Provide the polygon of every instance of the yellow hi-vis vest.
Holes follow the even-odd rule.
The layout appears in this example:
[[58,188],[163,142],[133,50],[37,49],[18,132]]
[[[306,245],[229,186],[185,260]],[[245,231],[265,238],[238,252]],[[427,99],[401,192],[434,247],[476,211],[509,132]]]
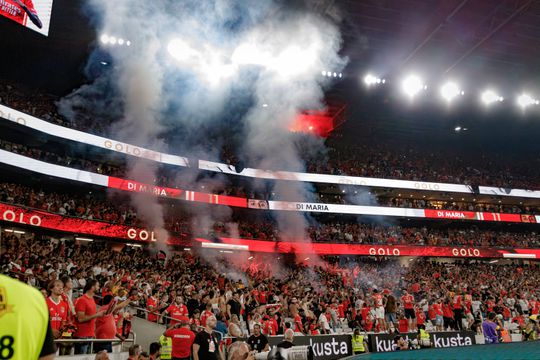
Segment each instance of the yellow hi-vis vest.
[[159,340],[161,347],[161,352],[160,359],[166,360],[171,359],[172,359],[172,338],[161,335]]
[[48,308],[42,294],[37,290],[15,279],[0,274],[0,359],[19,360],[38,360],[47,334],[49,316]]
[[423,340],[428,340],[429,342],[430,338],[429,333],[423,329],[418,330],[420,331],[420,339]]
[[364,340],[364,336],[360,335],[357,336],[353,335],[352,338],[352,347],[353,353],[360,352],[365,352]]

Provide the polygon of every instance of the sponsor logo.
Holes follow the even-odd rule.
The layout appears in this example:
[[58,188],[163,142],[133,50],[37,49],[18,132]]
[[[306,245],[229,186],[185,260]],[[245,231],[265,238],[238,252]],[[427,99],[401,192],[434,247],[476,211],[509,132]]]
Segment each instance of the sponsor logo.
[[133,228],[129,228],[127,232],[127,235],[129,239],[139,239],[143,241],[149,240],[152,241],[157,241],[155,234],[153,231],[143,230]]
[[104,140],[104,147],[110,149],[130,155],[131,155],[157,161],[161,161],[161,154],[157,152],[141,148],[127,144],[110,140]]
[[315,356],[320,356],[343,355],[347,355],[349,352],[347,343],[343,341],[338,342],[333,336],[330,341],[318,342],[314,338],[310,338],[309,343],[313,350]]
[[22,224],[29,224],[35,226],[40,226],[42,221],[41,217],[37,216],[39,215],[34,215],[30,216],[22,212],[18,214],[11,210],[5,210],[2,214],[2,220],[12,222],[16,222]]
[[473,248],[452,248],[452,255],[458,257],[481,257],[481,254],[479,249]]
[[461,336],[460,332],[453,336],[439,336],[435,333],[433,336],[433,341],[434,347],[439,348],[453,347],[464,346],[468,346],[473,345],[472,337],[468,336]]
[[369,248],[369,254],[372,255],[394,256],[399,256],[400,254],[400,250],[396,248],[390,248],[380,247],[378,248],[373,247]]
[[[393,338],[387,337],[389,338],[384,338],[377,336],[375,336],[375,351],[378,352],[384,352],[393,351],[393,346],[394,342]],[[404,339],[407,341],[411,340],[408,335],[405,335]]]
[[[469,346],[475,344],[474,332],[468,331],[466,332],[447,332],[431,333],[430,338],[431,342],[435,348],[441,348],[454,347]],[[383,352],[394,351],[394,335],[386,334],[375,334],[369,336],[371,350],[375,352]],[[401,334],[407,342],[417,339],[417,334],[413,333]]]
[[13,116],[11,112],[6,112],[8,113],[3,112],[0,108],[0,117],[2,117],[6,119],[17,123],[22,125],[26,126],[26,120],[25,118],[21,116],[17,117]]
[[433,183],[428,183],[416,182],[415,181],[414,186],[416,189],[427,190],[439,190],[440,188],[439,184]]

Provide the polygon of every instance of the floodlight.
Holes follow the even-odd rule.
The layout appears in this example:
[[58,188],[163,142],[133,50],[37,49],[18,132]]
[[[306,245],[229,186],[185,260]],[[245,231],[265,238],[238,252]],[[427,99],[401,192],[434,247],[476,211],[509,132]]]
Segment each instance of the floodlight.
[[449,102],[453,100],[456,96],[465,94],[462,90],[460,90],[457,84],[453,82],[448,82],[441,87],[441,94],[444,99]]
[[170,55],[174,57],[177,60],[184,62],[197,57],[200,54],[194,49],[186,42],[181,39],[176,38],[172,40],[168,43],[167,49]]
[[419,77],[415,75],[410,75],[402,81],[402,88],[405,94],[412,98],[413,97],[417,95],[422,89],[426,89],[427,88]]
[[538,105],[539,103],[539,101],[538,100],[531,97],[531,96],[527,94],[523,94],[519,96],[517,101],[519,106],[520,105],[523,109],[524,108],[530,105]]
[[131,41],[128,40],[126,43],[127,46],[130,46],[131,45]]
[[326,76],[326,71],[323,71],[321,72],[322,76]]
[[119,45],[123,45],[124,43],[124,39],[120,38],[119,37],[118,42]]
[[369,86],[376,84],[384,84],[385,82],[385,80],[377,77],[371,74],[367,74],[363,79],[365,84]]
[[488,105],[494,102],[501,102],[505,99],[504,98],[496,93],[492,90],[487,90],[482,93],[481,98],[482,102],[487,105]]
[[115,45],[117,41],[116,37],[112,36],[110,37],[109,38],[109,42],[111,45]]
[[104,44],[108,44],[110,40],[108,35],[104,34],[102,36],[101,34],[100,41]]

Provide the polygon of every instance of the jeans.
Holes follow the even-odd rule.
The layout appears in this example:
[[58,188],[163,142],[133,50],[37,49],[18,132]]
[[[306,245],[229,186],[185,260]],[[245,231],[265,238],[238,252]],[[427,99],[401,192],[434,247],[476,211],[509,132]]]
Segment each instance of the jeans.
[[[79,342],[75,344],[75,354],[90,354],[90,343],[83,342]],[[81,338],[76,338],[79,339],[94,339],[91,337],[79,337]]]

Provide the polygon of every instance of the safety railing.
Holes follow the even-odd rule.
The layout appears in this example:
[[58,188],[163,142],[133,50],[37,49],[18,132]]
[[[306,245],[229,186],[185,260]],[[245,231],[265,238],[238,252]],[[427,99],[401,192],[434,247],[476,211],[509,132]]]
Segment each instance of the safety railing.
[[[87,339],[83,339],[75,338],[71,339],[67,338],[63,339],[58,339],[54,340],[54,344],[60,344],[68,346],[78,344],[89,344],[90,348],[90,354],[94,354],[94,344],[99,343],[99,344],[110,343],[114,345],[120,344],[122,346],[125,344],[136,344],[136,335],[134,332],[130,332],[131,339],[130,337],[123,340],[118,338],[112,339],[93,339],[95,338]],[[69,355],[74,355],[73,353]]]

